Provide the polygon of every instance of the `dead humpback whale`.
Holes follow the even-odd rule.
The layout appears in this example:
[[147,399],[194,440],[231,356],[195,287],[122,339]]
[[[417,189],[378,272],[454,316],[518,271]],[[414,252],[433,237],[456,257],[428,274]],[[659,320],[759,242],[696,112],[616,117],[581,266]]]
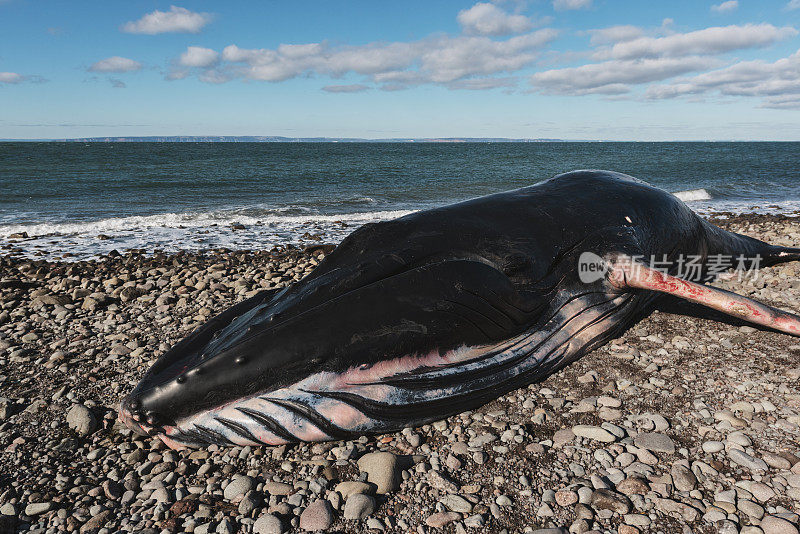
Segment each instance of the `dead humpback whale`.
[[[575,171],[527,187],[416,213],[391,221],[365,225],[352,233],[304,279],[281,291],[264,291],[218,315],[161,356],[120,406],[120,419],[135,431],[159,437],[172,448],[213,444],[250,445],[344,439],[367,433],[381,433],[430,422],[481,405],[509,391],[543,379],[616,336],[630,326],[664,294],[670,294],[776,330],[800,336],[800,317],[703,284],[728,267],[749,268],[800,259],[800,250],[776,246],[720,229],[704,221],[675,196],[626,175],[604,171]],[[690,277],[681,272],[690,257],[696,268]]]

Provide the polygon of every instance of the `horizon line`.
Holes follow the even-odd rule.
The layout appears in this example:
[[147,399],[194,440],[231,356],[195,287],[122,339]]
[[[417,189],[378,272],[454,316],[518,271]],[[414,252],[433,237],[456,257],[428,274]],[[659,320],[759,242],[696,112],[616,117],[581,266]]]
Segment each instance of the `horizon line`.
[[718,142],[739,143],[798,143],[800,140],[728,139],[686,139],[658,140],[624,139],[576,139],[542,138],[484,137],[457,136],[453,137],[402,137],[380,138],[310,136],[243,135],[148,135],[144,136],[101,136],[66,138],[0,138],[0,143],[29,142],[75,143],[79,142],[90,143],[147,143],[232,143],[241,142],[264,143],[415,143],[441,144],[446,143],[714,143]]

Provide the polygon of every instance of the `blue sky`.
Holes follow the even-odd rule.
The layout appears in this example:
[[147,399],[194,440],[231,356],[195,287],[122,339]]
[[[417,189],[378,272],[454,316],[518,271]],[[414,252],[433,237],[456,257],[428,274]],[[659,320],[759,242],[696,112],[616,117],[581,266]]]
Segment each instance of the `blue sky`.
[[649,2],[600,0],[559,0],[476,2],[406,0],[402,2],[331,2],[300,0],[289,2],[78,2],[0,0],[0,138],[62,138],[95,136],[174,135],[267,135],[353,137],[506,137],[629,140],[679,140],[724,139],[800,140],[800,0],[758,1],[754,0]]

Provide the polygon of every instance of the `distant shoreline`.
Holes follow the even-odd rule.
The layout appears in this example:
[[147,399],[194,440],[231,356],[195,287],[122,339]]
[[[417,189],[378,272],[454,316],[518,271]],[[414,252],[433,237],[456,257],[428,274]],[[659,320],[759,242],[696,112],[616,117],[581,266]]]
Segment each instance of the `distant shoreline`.
[[[390,138],[378,139],[356,138],[318,137],[251,136],[117,136],[113,137],[97,137],[58,139],[33,139],[29,140],[19,139],[0,140],[0,142],[23,142],[27,141],[38,142],[166,142],[234,143],[241,142],[256,143],[457,143],[478,142],[482,143],[505,142],[517,143],[532,142],[570,142],[566,140],[542,138],[533,139],[497,138],[472,138],[468,137],[446,138]],[[598,142],[577,140],[574,142]]]
[[44,142],[53,143],[409,143],[451,143],[455,144],[466,143],[800,143],[800,141],[787,140],[777,141],[753,140],[680,140],[658,141],[626,140],[595,140],[540,138],[483,138],[461,137],[423,138],[385,138],[379,139],[357,138],[311,137],[255,136],[119,136],[117,137],[99,137],[52,139],[0,139],[0,143]]

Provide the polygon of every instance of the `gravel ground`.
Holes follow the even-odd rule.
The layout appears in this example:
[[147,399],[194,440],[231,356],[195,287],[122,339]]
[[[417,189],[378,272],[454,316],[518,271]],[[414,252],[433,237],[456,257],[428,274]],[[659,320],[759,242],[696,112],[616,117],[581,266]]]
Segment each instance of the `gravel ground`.
[[[321,530],[345,532],[619,532],[700,532],[797,534],[800,508],[800,340],[735,324],[670,313],[676,307],[665,305],[611,343],[544,381],[507,395],[475,411],[400,433],[348,441],[263,448],[218,448],[175,452],[156,440],[133,435],[116,422],[115,406],[159,354],[210,316],[262,289],[290,284],[312,269],[326,249],[311,251],[277,250],[254,253],[223,251],[174,255],[130,253],[88,262],[62,263],[0,255],[0,532],[119,532],[272,533]],[[786,309],[800,310],[800,263],[762,270],[756,278],[723,280],[719,285]],[[800,220],[767,215],[723,219],[722,225],[774,243],[800,246]]]

